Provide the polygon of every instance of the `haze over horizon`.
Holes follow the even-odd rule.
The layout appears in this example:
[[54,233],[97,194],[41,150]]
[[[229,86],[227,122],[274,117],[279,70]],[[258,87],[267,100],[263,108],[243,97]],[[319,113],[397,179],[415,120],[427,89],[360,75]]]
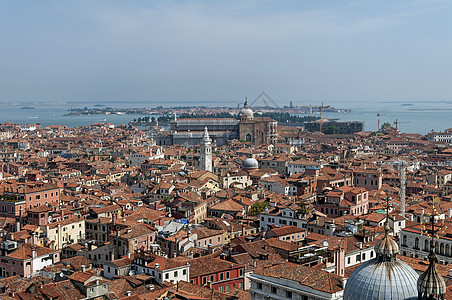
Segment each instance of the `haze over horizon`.
[[452,19],[452,2],[439,0],[399,1],[227,1],[138,1],[6,1],[0,3],[0,35],[4,46],[0,48],[0,102],[105,101],[176,101],[180,102],[197,100],[201,102],[251,98],[265,90],[274,99],[294,100],[329,101],[344,99],[351,101],[452,101],[452,86],[449,82],[452,74]]

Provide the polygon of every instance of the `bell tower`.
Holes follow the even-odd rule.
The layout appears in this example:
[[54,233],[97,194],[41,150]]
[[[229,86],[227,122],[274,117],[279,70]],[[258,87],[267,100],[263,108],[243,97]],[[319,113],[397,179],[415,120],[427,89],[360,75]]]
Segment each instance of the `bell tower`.
[[203,137],[203,138],[200,145],[200,157],[199,168],[202,170],[206,170],[210,172],[212,172],[212,148],[211,143],[212,141],[209,136],[208,131],[206,126]]

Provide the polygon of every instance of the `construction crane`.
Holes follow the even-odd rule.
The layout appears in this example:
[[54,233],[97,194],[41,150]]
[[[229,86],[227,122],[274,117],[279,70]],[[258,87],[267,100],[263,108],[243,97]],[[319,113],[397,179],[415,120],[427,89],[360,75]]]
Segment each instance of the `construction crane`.
[[324,106],[322,101],[322,105],[318,106],[314,106],[310,105],[310,112],[312,116],[314,116],[313,112],[313,108],[318,108],[319,110],[319,115],[320,119],[319,121],[320,127],[319,131],[322,132],[322,110],[325,108],[330,108],[330,106],[328,105]]
[[408,123],[410,122],[403,121],[399,121],[396,119],[393,123],[395,124],[396,128],[397,131],[398,129],[398,125],[401,124]]
[[325,106],[324,106],[322,101],[322,105],[318,107],[320,112],[319,115],[320,116],[319,131],[322,132],[322,111],[324,108],[328,108],[330,107],[329,105]]
[[378,111],[377,116],[378,125],[377,128],[377,132],[380,132],[380,116],[384,116],[386,114],[380,114]]
[[408,163],[404,160],[398,160],[393,162],[393,166],[397,166],[399,171],[400,177],[400,188],[399,195],[401,204],[400,211],[400,215],[404,218],[405,218],[406,210],[406,182],[407,184],[406,175],[406,171]]

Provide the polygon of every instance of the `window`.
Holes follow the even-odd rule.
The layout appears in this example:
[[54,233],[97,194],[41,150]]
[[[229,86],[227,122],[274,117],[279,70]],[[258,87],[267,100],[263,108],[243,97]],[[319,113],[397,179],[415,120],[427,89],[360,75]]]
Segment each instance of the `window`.
[[366,254],[364,252],[362,255],[362,260],[365,260]]
[[229,279],[230,277],[230,273],[228,270],[226,273],[226,279]]
[[219,277],[221,282],[223,279],[224,281],[224,273],[220,273],[219,275],[221,276]]
[[351,262],[351,258],[349,256],[347,262],[349,265]]
[[202,282],[203,285],[207,283],[207,277],[203,277]]
[[230,292],[230,285],[226,285],[225,288],[225,292],[228,293]]
[[210,282],[212,282],[213,284],[214,280],[214,275],[210,275],[210,279],[209,277]]
[[40,195],[36,195],[36,200],[40,200]]
[[271,288],[271,293],[273,294],[277,294],[277,288],[273,286]]
[[169,279],[169,273],[166,273],[165,275],[165,279]]
[[239,269],[239,276],[243,276],[243,269]]
[[292,292],[290,291],[286,291],[286,298],[290,298],[288,299],[292,298]]
[[257,287],[258,289],[262,289],[262,283],[257,283]]
[[178,277],[178,271],[174,271],[174,277]]
[[186,273],[186,269],[183,270],[183,275],[186,275],[187,271]]
[[360,255],[358,255],[360,254],[356,255],[356,261],[360,261]]
[[219,287],[219,292],[223,292],[224,291],[224,287],[222,286]]

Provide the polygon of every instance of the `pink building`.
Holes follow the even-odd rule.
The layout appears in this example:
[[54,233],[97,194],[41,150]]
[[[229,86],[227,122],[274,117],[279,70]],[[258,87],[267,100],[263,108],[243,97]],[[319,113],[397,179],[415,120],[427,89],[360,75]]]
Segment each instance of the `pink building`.
[[28,277],[37,273],[44,268],[52,265],[60,261],[60,250],[55,250],[30,244],[24,243],[17,245],[17,243],[13,241],[5,241],[0,243],[1,256],[0,259],[0,276],[4,278],[10,276],[19,275],[23,277]]
[[59,203],[60,195],[58,186],[54,184],[50,183],[34,182],[29,183],[12,183],[6,184],[3,188],[3,194],[6,196],[15,196],[22,199],[25,199],[26,203],[26,208],[31,208],[36,206],[40,206],[53,203]]
[[328,192],[324,198],[319,198],[315,205],[316,210],[321,212],[332,218],[339,217],[345,215],[359,216],[367,213],[369,208],[368,201],[368,191],[364,188],[355,187],[355,188],[348,186],[344,186]]
[[383,176],[381,172],[381,171],[373,169],[360,169],[358,170],[354,170],[353,172],[354,184],[355,187],[362,187],[370,191],[373,190],[378,190],[381,188],[383,181]]

